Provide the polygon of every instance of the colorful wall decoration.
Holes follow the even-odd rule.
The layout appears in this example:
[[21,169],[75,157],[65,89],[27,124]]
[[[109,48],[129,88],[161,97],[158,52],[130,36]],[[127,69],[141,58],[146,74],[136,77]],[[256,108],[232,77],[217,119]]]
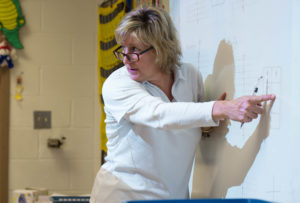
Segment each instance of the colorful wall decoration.
[[25,20],[22,14],[21,8],[18,0],[0,0],[0,31],[2,31],[6,37],[9,43],[14,47],[18,49],[22,49],[23,47],[19,39],[19,28],[25,24]]
[[99,97],[101,108],[100,133],[100,140],[101,144],[100,148],[102,153],[102,159],[101,163],[104,163],[104,158],[107,151],[106,143],[107,139],[105,131],[105,124],[104,122],[105,118],[105,114],[103,108],[104,106],[102,96],[102,86],[106,78],[114,71],[119,68],[123,66],[123,63],[114,57],[113,50],[118,46],[114,36],[114,32],[125,13],[126,5],[126,0],[114,0],[112,1],[106,1],[102,3],[98,9],[98,64],[99,86]]

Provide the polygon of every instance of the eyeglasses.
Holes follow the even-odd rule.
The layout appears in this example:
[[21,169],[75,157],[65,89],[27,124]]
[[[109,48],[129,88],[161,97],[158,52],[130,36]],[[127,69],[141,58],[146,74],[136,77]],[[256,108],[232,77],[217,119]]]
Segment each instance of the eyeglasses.
[[135,62],[139,61],[139,59],[140,55],[141,55],[147,52],[152,49],[154,48],[152,46],[138,53],[130,53],[124,54],[126,53],[121,52],[122,48],[122,46],[119,46],[118,48],[113,51],[113,52],[117,59],[124,61],[123,60],[125,56],[130,62]]

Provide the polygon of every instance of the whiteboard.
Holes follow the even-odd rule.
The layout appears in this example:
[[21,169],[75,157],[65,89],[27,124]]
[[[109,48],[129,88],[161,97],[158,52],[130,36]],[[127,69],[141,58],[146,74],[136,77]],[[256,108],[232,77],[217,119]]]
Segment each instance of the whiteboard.
[[265,113],[257,119],[250,123],[245,123],[242,128],[240,122],[228,121],[222,122],[209,138],[203,138],[200,143],[196,155],[192,183],[192,198],[206,197],[213,198],[256,198],[279,202],[300,202],[300,124],[299,120],[300,78],[300,0],[170,0],[170,12],[179,34],[183,53],[182,61],[193,64],[202,74],[205,87],[206,97],[210,100],[216,100],[223,92],[227,92],[227,99],[233,99],[245,95],[251,95],[256,87],[258,87],[258,94],[274,93],[277,97],[276,102],[264,104]]

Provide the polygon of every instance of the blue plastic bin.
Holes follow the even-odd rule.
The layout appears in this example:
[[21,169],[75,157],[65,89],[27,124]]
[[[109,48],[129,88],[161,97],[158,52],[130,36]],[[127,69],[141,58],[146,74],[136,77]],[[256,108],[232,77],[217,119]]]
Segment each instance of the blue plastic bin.
[[193,199],[191,200],[153,200],[135,201],[128,201],[122,203],[272,203],[267,201],[255,199]]

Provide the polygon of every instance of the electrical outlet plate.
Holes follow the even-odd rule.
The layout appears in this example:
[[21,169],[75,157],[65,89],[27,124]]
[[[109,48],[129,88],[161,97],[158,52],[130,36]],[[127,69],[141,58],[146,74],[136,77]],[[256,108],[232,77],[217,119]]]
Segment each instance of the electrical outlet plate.
[[51,111],[34,111],[34,129],[50,129],[51,127]]

